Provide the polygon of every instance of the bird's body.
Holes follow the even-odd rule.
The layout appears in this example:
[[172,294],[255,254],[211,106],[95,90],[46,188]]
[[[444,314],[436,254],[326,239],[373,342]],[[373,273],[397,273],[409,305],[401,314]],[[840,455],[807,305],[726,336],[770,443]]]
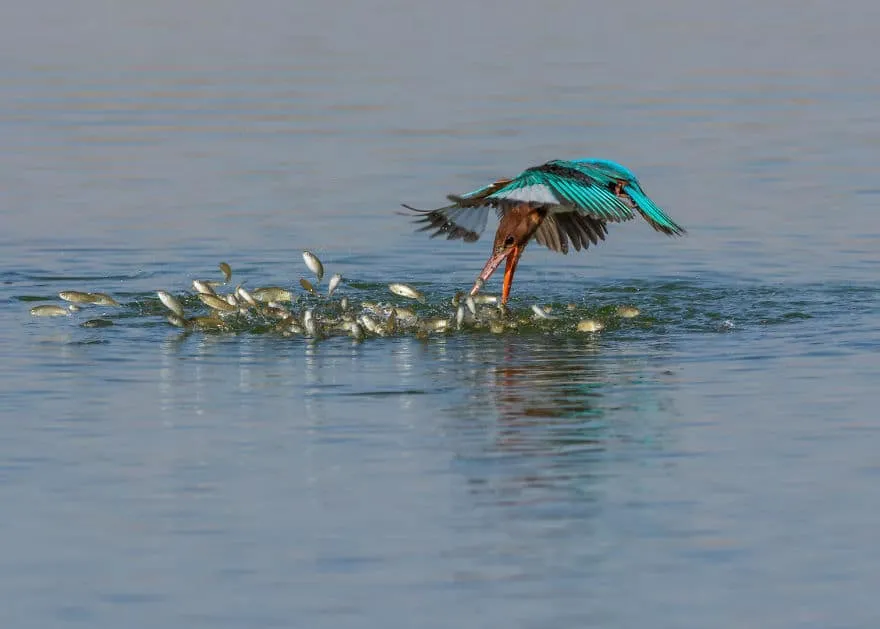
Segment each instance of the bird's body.
[[433,210],[417,210],[409,206],[403,206],[419,214],[417,222],[425,224],[419,231],[433,231],[432,238],[444,234],[449,239],[462,239],[468,242],[476,241],[485,228],[490,208],[495,209],[499,219],[492,254],[480,274],[471,292],[475,294],[501,263],[507,260],[502,295],[502,304],[507,302],[516,267],[525,247],[532,238],[549,249],[566,254],[570,244],[577,250],[597,244],[606,237],[608,223],[628,221],[639,214],[656,230],[669,235],[681,235],[686,232],[644,193],[634,173],[622,165],[607,160],[591,159],[573,160],[555,160],[528,169],[511,179],[500,179],[477,190],[461,195],[448,195],[451,205]]

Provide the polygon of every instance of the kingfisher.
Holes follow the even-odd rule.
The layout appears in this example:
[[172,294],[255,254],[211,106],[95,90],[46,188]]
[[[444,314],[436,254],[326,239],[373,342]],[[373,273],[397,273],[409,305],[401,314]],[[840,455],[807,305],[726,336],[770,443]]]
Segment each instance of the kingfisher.
[[474,296],[502,263],[506,261],[501,303],[507,303],[518,262],[531,239],[554,251],[567,254],[570,243],[578,252],[605,239],[609,223],[628,221],[640,214],[656,231],[672,236],[684,235],[687,231],[675,222],[647,196],[634,173],[623,165],[605,159],[577,159],[573,160],[554,160],[525,170],[514,178],[503,178],[471,192],[447,196],[450,205],[431,210],[421,210],[405,204],[405,208],[416,214],[416,224],[423,224],[417,231],[431,231],[431,237],[445,235],[450,240],[477,241],[486,226],[489,210],[494,209],[499,220],[491,254],[469,293]]

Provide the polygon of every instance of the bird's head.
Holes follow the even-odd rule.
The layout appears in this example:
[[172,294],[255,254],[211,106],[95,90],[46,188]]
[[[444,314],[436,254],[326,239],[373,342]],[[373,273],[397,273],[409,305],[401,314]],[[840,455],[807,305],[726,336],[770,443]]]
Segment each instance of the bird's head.
[[480,273],[471,291],[471,295],[476,294],[502,262],[506,260],[505,285],[505,294],[508,290],[516,266],[528,242],[533,236],[546,215],[545,211],[525,206],[521,206],[507,211],[502,217],[496,232],[491,256]]

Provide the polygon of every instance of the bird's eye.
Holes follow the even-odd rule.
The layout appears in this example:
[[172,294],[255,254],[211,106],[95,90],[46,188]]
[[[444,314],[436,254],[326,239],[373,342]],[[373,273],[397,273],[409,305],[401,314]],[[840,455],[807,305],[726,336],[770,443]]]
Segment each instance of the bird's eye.
[[504,241],[504,246],[510,246],[514,244],[514,237],[510,234]]

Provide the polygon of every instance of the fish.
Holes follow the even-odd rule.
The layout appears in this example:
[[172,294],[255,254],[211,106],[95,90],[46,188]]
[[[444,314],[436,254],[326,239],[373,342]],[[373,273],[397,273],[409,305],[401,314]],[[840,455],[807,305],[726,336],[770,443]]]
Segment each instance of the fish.
[[348,309],[349,302],[347,297],[342,297],[340,301],[340,307],[343,311]]
[[86,328],[97,328],[110,327],[114,325],[112,320],[105,319],[90,319],[80,324],[81,327]]
[[273,286],[256,288],[251,293],[254,299],[264,303],[272,301],[287,302],[292,302],[292,293],[288,290],[281,287]]
[[166,318],[169,323],[174,326],[182,328],[186,328],[189,327],[189,324],[185,318],[176,314],[177,313],[170,313]]
[[418,322],[419,319],[417,314],[409,308],[395,308],[394,310],[397,322],[405,326],[411,326]]
[[639,315],[640,313],[639,309],[633,306],[622,305],[617,307],[616,311],[617,315],[623,318],[633,318]]
[[262,314],[271,318],[282,320],[290,316],[291,312],[286,308],[277,303],[271,302],[262,309]]
[[429,333],[432,332],[444,332],[449,328],[450,322],[444,318],[432,318],[424,321],[422,325],[424,330]]
[[196,279],[192,281],[192,285],[195,290],[200,294],[207,294],[214,295],[216,294],[214,290],[210,284],[204,281]]
[[176,297],[165,291],[159,290],[157,294],[161,303],[173,313],[179,317],[183,318],[185,316],[182,304]]
[[303,289],[313,295],[317,295],[318,294],[314,286],[306,278],[300,278],[299,282]]
[[230,304],[224,299],[212,294],[199,293],[198,297],[203,303],[213,309],[222,312],[238,312],[238,307]]
[[221,262],[219,265],[219,269],[220,269],[224,276],[225,283],[229,282],[232,276],[232,270],[229,264],[225,262]]
[[303,259],[306,265],[311,272],[314,273],[319,283],[323,279],[324,269],[322,264],[318,257],[309,251],[306,250],[302,252]]
[[386,321],[386,333],[393,336],[398,333],[398,323],[397,319],[396,310],[392,308],[390,312]]
[[537,318],[547,320],[555,319],[555,317],[551,316],[545,309],[536,304],[532,304],[531,308]]
[[391,283],[388,287],[393,294],[403,297],[416,300],[423,304],[426,303],[426,298],[420,291],[408,285],[400,283]]
[[214,317],[204,317],[200,316],[198,317],[193,317],[187,321],[188,325],[204,330],[209,331],[228,330],[228,325],[223,321]]
[[65,316],[69,315],[68,310],[58,305],[39,305],[41,306],[36,306],[30,309],[30,314],[33,316],[41,316],[45,317],[54,316]]
[[312,337],[318,337],[318,331],[317,326],[312,309],[307,309],[303,315],[303,326],[307,334]]
[[459,303],[459,304],[456,310],[456,328],[461,329],[465,318],[465,314],[466,310],[464,304]]
[[80,304],[93,304],[96,303],[92,294],[78,291],[62,291],[57,294],[62,300],[73,303]]
[[258,305],[255,299],[241,284],[236,287],[235,293],[241,301],[243,301],[249,305],[255,307]]
[[67,308],[71,313],[75,313],[81,311],[82,308],[79,305],[71,303],[72,304],[69,304]]
[[384,336],[384,330],[380,324],[368,314],[364,314],[359,317],[358,322],[369,333],[377,335]]
[[467,308],[471,313],[472,315],[476,316],[476,302],[473,296],[468,295],[465,299],[465,304]]
[[337,273],[332,276],[329,281],[328,286],[328,297],[331,297],[342,280],[342,276]]
[[602,330],[605,326],[600,322],[595,320],[590,319],[586,319],[581,321],[577,324],[577,332],[597,332]]
[[88,293],[92,299],[92,303],[97,305],[118,307],[122,305],[110,296],[104,293],[94,292],[96,293]]

